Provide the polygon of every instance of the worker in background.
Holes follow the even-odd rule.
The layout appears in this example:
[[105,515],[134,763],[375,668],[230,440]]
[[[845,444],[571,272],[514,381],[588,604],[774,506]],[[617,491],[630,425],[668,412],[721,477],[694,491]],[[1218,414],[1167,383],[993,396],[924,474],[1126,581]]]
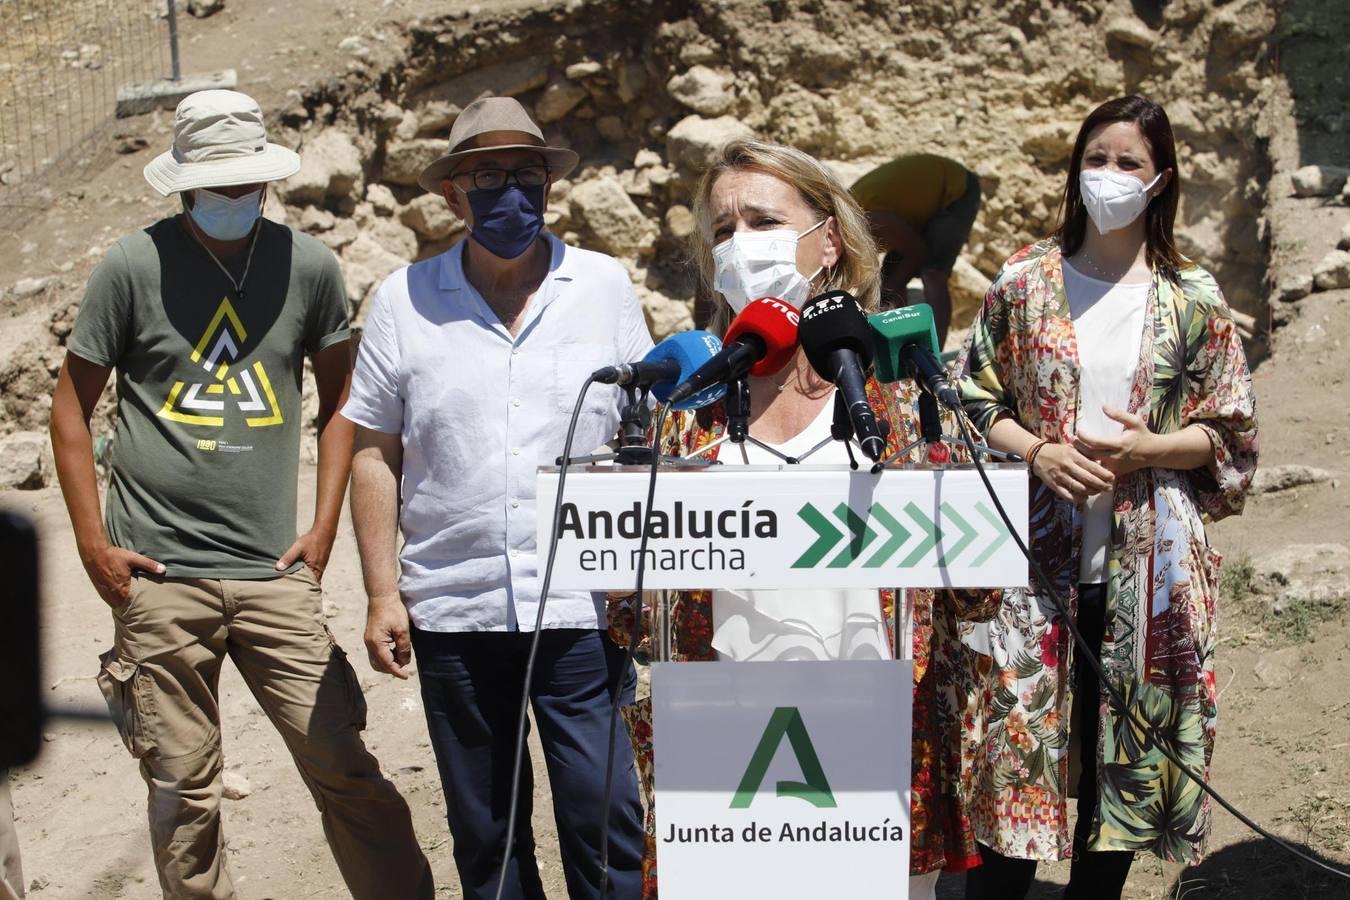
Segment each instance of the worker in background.
[[885,307],[906,305],[906,284],[917,275],[921,278],[925,301],[932,306],[940,342],[945,342],[953,313],[948,284],[955,261],[968,238],[979,209],[981,194],[977,176],[959,163],[935,154],[914,154],[897,157],[862,176],[850,190],[868,214],[874,237],[885,254],[882,273],[882,302]]

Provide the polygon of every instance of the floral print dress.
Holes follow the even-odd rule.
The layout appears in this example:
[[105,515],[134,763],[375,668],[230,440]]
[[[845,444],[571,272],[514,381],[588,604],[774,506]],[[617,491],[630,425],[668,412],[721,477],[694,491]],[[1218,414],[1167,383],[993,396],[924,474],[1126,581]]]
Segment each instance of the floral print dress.
[[[1117,479],[1113,500],[1114,524],[1107,566],[1106,627],[1101,665],[1139,717],[1148,722],[1190,768],[1208,777],[1217,713],[1214,667],[1219,556],[1207,546],[1202,516],[1215,519],[1240,512],[1257,463],[1257,435],[1251,378],[1233,319],[1211,274],[1192,264],[1171,278],[1155,272],[1145,314],[1145,330],[1128,406],[1157,433],[1173,433],[1193,423],[1206,431],[1214,450],[1214,466],[1190,471],[1143,469]],[[1072,842],[1067,811],[1073,645],[1051,598],[1034,589],[1009,591],[988,629],[983,683],[968,708],[967,785],[978,841],[1008,857],[1052,860],[1070,855]],[[1079,407],[1079,359],[1057,242],[1043,240],[1011,257],[990,290],[956,366],[965,409],[982,431],[1009,415],[1040,439],[1071,443]],[[1104,687],[1100,696],[1081,700],[1098,704],[1102,718],[1097,753],[1099,795],[1088,850],[1150,851],[1165,860],[1192,863],[1201,857],[1211,818],[1208,796],[1164,757],[1153,739],[1112,708]],[[1076,614],[1081,528],[1080,511],[1032,478],[1030,544],[1043,569]]]
[[[914,606],[913,645],[914,672],[910,873],[916,875],[940,870],[961,871],[980,862],[975,840],[960,792],[962,757],[962,721],[967,699],[976,688],[976,654],[960,642],[958,620],[986,620],[999,605],[999,591],[909,591]],[[650,699],[644,699],[622,710],[632,738],[647,812],[643,898],[657,897],[653,749]],[[711,591],[675,591],[671,606],[672,660],[685,662],[714,660]],[[662,453],[686,456],[723,436],[726,423],[725,409],[720,403],[695,413],[677,413],[669,416],[660,441]],[[874,409],[885,410],[892,428],[886,453],[891,454],[918,438],[917,395],[909,381],[891,388],[870,380],[866,388]],[[617,644],[626,647],[633,632],[634,594],[611,594],[609,609],[610,634]],[[894,612],[897,590],[881,590],[882,615],[889,621]],[[906,462],[921,462],[918,449]],[[704,455],[716,458],[717,448]],[[947,423],[944,432],[951,433],[954,427]],[[649,641],[644,626],[643,647]]]

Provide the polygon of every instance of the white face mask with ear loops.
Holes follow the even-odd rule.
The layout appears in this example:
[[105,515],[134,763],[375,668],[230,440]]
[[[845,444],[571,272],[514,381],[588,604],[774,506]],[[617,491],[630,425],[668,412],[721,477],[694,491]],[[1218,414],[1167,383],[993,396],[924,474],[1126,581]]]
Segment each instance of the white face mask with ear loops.
[[808,279],[797,270],[796,255],[798,240],[825,224],[827,218],[822,220],[800,234],[789,229],[738,232],[713,248],[715,266],[714,288],[726,298],[734,313],[739,314],[751,301],[772,296],[799,308],[810,296],[811,282],[823,269],[822,265]]
[[1081,169],[1079,179],[1080,192],[1087,213],[1101,235],[1126,227],[1135,221],[1145,210],[1151,198],[1148,193],[1161,179],[1161,172],[1147,186],[1137,177],[1105,168]]

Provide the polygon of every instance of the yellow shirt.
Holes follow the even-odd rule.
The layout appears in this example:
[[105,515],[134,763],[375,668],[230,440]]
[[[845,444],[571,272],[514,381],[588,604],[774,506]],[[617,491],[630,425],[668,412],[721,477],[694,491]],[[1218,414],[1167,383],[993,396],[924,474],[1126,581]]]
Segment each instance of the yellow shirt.
[[962,196],[967,188],[967,170],[957,162],[932,154],[914,154],[900,157],[880,166],[858,179],[851,188],[851,193],[864,209],[891,212],[915,227],[922,227],[930,218]]

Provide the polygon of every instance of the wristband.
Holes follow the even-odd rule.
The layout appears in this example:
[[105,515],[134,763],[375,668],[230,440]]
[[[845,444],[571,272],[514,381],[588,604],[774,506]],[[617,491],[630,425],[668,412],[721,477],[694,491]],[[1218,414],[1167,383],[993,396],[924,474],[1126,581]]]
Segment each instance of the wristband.
[[1033,467],[1035,458],[1043,447],[1049,442],[1045,439],[1041,439],[1032,445],[1031,449],[1027,451],[1024,457],[1029,471],[1034,474]]

